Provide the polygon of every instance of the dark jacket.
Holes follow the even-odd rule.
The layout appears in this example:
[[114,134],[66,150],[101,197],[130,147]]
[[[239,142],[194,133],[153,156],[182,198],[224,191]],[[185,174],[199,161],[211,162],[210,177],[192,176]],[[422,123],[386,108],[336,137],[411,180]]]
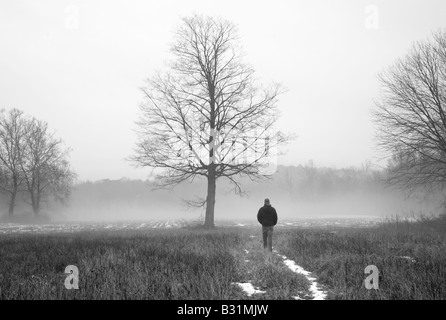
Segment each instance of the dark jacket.
[[278,219],[276,210],[270,205],[264,205],[264,206],[260,208],[257,215],[257,219],[262,226],[269,227],[267,226],[272,226],[276,225]]

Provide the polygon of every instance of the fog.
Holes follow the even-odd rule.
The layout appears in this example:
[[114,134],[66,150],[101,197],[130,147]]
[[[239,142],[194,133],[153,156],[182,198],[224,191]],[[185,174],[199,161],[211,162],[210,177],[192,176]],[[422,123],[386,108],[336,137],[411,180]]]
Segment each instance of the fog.
[[[218,3],[200,0],[151,2],[135,1],[130,5],[122,1],[46,1],[42,3],[26,0],[0,3],[0,108],[17,108],[46,122],[71,150],[70,163],[80,179],[73,189],[71,197],[65,206],[50,199],[42,209],[42,215],[49,215],[55,220],[88,220],[201,219],[204,215],[204,208],[188,208],[183,201],[206,196],[206,181],[197,179],[192,183],[185,182],[172,190],[152,190],[153,182],[146,180],[150,169],[135,169],[127,159],[132,155],[136,140],[135,123],[142,95],[139,89],[146,79],[162,68],[169,59],[169,46],[173,39],[173,32],[183,17],[195,13],[224,17],[237,25],[247,61],[256,71],[256,76],[262,83],[281,82],[287,89],[278,102],[281,114],[278,124],[282,131],[296,134],[298,138],[290,142],[288,150],[278,158],[279,167],[272,179],[259,183],[241,178],[241,183],[246,196],[240,197],[232,192],[228,181],[218,179],[214,219],[253,219],[267,196],[282,219],[344,216],[381,217],[400,215],[436,214],[441,212],[442,194],[417,192],[408,197],[404,192],[386,188],[380,181],[380,171],[365,171],[359,166],[368,159],[383,165],[373,137],[375,129],[370,118],[370,110],[380,91],[376,75],[406,53],[414,41],[425,39],[444,25],[445,2],[439,0],[427,2],[415,1],[314,1],[229,1]],[[15,215],[32,215],[31,208],[21,197],[17,204]],[[8,198],[1,193],[0,215],[6,215]],[[308,162],[310,158],[323,167],[314,167]]]
[[[234,22],[239,28],[247,63],[252,65],[262,83],[280,82],[289,90],[280,98],[281,130],[295,132],[298,136],[280,162],[289,165],[302,164],[311,159],[320,165],[342,167],[353,165],[358,166],[367,159],[377,161],[372,137],[374,132],[369,113],[372,102],[378,93],[377,74],[407,52],[412,42],[429,37],[433,31],[443,26],[446,2],[439,0],[425,2],[417,1],[306,1],[238,1],[212,2],[200,0],[186,1],[133,1],[130,5],[123,1],[62,1],[48,0],[43,2],[25,1],[0,1],[0,83],[2,90],[0,97],[0,108],[19,108],[28,114],[49,122],[50,126],[72,149],[71,164],[82,180],[119,179],[123,177],[146,179],[148,170],[136,170],[124,159],[131,154],[135,143],[134,124],[142,96],[139,89],[147,78],[163,66],[167,59],[175,28],[181,21],[181,17],[197,13],[220,16]],[[376,23],[370,29],[370,19],[376,17]],[[370,7],[376,9],[375,16],[371,14]]]
[[[369,219],[401,216],[408,217],[441,213],[442,194],[416,192],[409,197],[403,192],[386,187],[381,181],[380,171],[367,171],[353,168],[343,169],[321,168],[308,164],[304,166],[279,166],[272,178],[262,182],[253,182],[248,179],[241,179],[241,186],[247,194],[242,196],[236,195],[233,191],[233,186],[223,179],[217,180],[217,192],[215,208],[215,220],[251,220],[255,222],[258,209],[262,206],[265,198],[269,198],[279,215],[279,219],[286,220],[325,218],[359,218]],[[53,221],[116,221],[147,220],[174,220],[179,219],[204,221],[205,208],[194,208],[187,205],[184,200],[194,200],[206,196],[206,181],[198,179],[191,183],[183,183],[170,190],[154,190],[152,181],[121,179],[80,182],[74,187],[69,201],[65,206],[51,200],[41,214],[50,215]],[[23,201],[17,208],[17,214],[32,214]]]

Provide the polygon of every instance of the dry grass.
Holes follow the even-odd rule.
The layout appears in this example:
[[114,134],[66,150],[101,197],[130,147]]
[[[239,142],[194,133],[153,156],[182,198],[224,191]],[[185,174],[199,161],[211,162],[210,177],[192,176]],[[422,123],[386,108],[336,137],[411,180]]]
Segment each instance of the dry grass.
[[[264,251],[261,243],[260,228],[244,227],[223,227],[211,231],[198,228],[137,230],[120,230],[76,233],[0,235],[0,299],[153,299],[157,300],[202,299],[243,299],[286,300],[298,296],[304,299],[310,298],[308,281],[304,277],[289,270],[278,255]],[[436,219],[425,218],[418,222],[390,221],[379,226],[370,228],[291,228],[277,227],[274,236],[274,248],[313,273],[328,292],[331,299],[446,299],[446,218]],[[365,274],[364,270],[367,265],[376,265],[380,271],[379,290],[367,290],[364,285]],[[79,290],[67,290],[63,283],[67,276],[64,272],[66,265],[76,265],[80,271]],[[249,282],[266,293],[248,296],[233,282]],[[404,257],[412,257],[415,262]]]
[[[397,221],[389,221],[377,227],[362,229],[348,229],[290,230],[282,232],[279,237],[280,245],[284,248],[284,252],[305,268],[315,272],[318,276],[320,282],[330,288],[330,298],[339,299],[446,299],[446,217],[440,219],[426,218],[417,222]],[[375,265],[380,272],[378,290],[367,290],[363,282],[367,276],[364,272],[366,265]],[[407,257],[413,258],[414,262]]]

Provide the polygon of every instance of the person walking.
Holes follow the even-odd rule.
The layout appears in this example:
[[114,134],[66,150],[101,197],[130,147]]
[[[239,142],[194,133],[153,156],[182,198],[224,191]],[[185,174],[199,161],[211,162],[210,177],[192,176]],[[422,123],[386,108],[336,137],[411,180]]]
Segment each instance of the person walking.
[[264,199],[264,206],[260,208],[258,212],[257,217],[258,222],[262,225],[262,229],[263,243],[264,249],[268,249],[271,253],[272,249],[272,239],[274,227],[277,223],[278,218],[277,213],[274,207],[272,207],[268,198]]

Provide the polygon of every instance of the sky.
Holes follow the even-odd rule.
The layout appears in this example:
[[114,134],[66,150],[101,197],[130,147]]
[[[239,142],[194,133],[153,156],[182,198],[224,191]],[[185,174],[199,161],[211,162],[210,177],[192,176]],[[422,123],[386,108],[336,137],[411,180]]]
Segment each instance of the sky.
[[134,168],[126,158],[132,155],[136,142],[135,123],[142,98],[141,88],[146,80],[169,61],[169,47],[173,39],[173,33],[183,17],[196,13],[223,17],[237,25],[245,54],[245,60],[254,68],[260,83],[280,82],[288,91],[280,97],[278,106],[281,111],[279,130],[296,134],[297,138],[286,148],[287,153],[278,159],[278,164],[291,165],[305,164],[312,160],[315,165],[338,168],[362,165],[367,160],[382,166],[381,155],[374,142],[374,127],[371,119],[372,101],[380,96],[377,75],[406,54],[413,42],[430,38],[433,31],[446,27],[446,2],[442,0],[415,1],[297,0],[253,1],[249,0],[205,1],[104,1],[48,0],[40,1],[0,0],[0,108],[17,108],[32,116],[46,121],[71,150],[71,163],[80,180],[119,179],[125,177],[132,179],[146,179],[150,170]]

